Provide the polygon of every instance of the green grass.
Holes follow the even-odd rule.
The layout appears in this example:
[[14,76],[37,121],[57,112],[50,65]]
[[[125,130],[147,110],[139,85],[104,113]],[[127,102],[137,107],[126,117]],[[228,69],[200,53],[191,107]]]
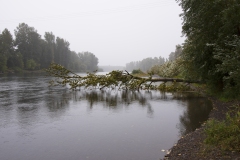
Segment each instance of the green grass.
[[218,147],[223,151],[240,151],[240,113],[239,111],[235,113],[234,114],[234,115],[227,113],[226,118],[226,120],[219,122],[221,121],[214,120],[210,120],[207,122],[207,126],[205,132],[207,135],[207,137],[204,142],[206,143],[204,144],[215,146],[213,147]]

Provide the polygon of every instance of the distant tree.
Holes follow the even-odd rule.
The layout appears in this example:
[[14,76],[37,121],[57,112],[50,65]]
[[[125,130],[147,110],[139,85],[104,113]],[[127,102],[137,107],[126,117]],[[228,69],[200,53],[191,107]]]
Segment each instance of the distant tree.
[[5,29],[2,33],[1,35],[0,33],[0,71],[4,72],[5,71],[7,70],[7,62],[8,58],[12,57],[11,56],[14,52],[13,43],[13,39],[11,33],[7,30],[9,29]]
[[98,68],[98,59],[93,53],[89,52],[81,52],[83,53],[78,53],[78,55],[82,64],[83,64],[82,66],[86,71],[91,72],[96,71]]
[[137,70],[133,70],[131,74],[142,74],[143,72],[139,69]]
[[0,54],[0,72],[5,72],[7,69],[7,60],[6,56],[5,56],[2,54]]
[[176,45],[176,47],[175,52],[171,52],[169,55],[169,56],[168,60],[171,61],[172,61],[178,58],[182,53],[182,47],[180,45]]
[[23,69],[24,65],[23,61],[23,57],[21,53],[17,52],[15,52],[11,55],[12,56],[8,58],[7,63],[8,68],[13,69],[18,71],[19,70]]
[[139,69],[145,72],[147,72],[152,67],[156,65],[160,65],[164,63],[165,61],[165,59],[160,56],[159,58],[156,57],[152,58],[148,57],[150,58],[146,58],[140,61],[132,62],[127,63],[126,66],[126,70],[130,71]]
[[171,61],[175,60],[176,59],[175,56],[175,52],[171,52],[169,55],[168,60]]
[[41,44],[41,37],[33,27],[29,27],[27,24],[23,23],[21,23],[14,32],[15,34],[16,39],[15,40],[15,45],[17,49],[18,50],[16,51],[21,53],[23,57],[24,66],[27,70],[27,64],[28,60],[33,59],[37,64],[38,62],[39,64],[42,51]]
[[182,46],[178,44],[177,46],[176,44],[175,54],[176,59],[178,57],[182,54]]
[[12,54],[14,50],[13,45],[13,38],[9,30],[7,29],[6,29],[2,32],[1,36],[1,40],[0,38],[1,41],[0,45],[1,53],[8,57],[9,55],[10,57],[11,52]]
[[70,53],[70,58],[69,59],[70,63],[69,64],[69,68],[73,71],[77,71],[80,72],[78,71],[82,72],[85,71],[82,66],[83,64],[83,63],[78,56],[76,52],[72,51]]
[[28,59],[30,60],[27,60],[26,68],[30,70],[33,70],[37,67],[37,63],[32,59]]
[[69,47],[70,43],[62,38],[59,37],[55,38],[55,35],[51,32],[45,32],[44,39],[42,39],[40,34],[38,34],[34,27],[31,27],[24,23],[20,23],[14,31],[15,37],[15,41],[10,33],[6,28],[0,35],[0,72],[5,72],[8,68],[16,71],[20,71],[23,69],[31,70],[35,70],[44,68],[48,68],[51,63],[56,63],[62,65],[68,69],[70,69],[74,71],[83,72],[89,71],[90,72],[94,71],[98,69],[98,58],[94,54],[89,52],[85,52],[77,54],[75,51],[71,51]]
[[56,42],[55,37],[52,32],[45,32],[44,38],[44,42],[42,42],[42,43],[44,50],[42,58],[42,62],[41,63],[46,65],[43,66],[48,67],[51,63],[55,62],[56,46]]
[[68,68],[69,59],[70,53],[69,55],[70,51],[69,47],[70,43],[69,42],[59,37],[57,37],[56,40],[56,51],[55,62],[64,66]]

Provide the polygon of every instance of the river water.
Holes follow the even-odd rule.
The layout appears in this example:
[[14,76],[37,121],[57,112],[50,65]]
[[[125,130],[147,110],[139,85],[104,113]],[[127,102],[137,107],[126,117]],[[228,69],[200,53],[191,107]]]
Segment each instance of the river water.
[[180,137],[194,130],[201,125],[202,122],[206,120],[212,107],[210,102],[206,98],[194,95],[193,93],[187,94],[173,93],[161,93],[158,91],[144,91],[138,92],[110,90],[101,91],[97,90],[89,90],[72,91],[65,87],[58,86],[54,87],[49,87],[48,82],[50,78],[40,74],[23,74],[21,75],[0,75],[0,160],[158,160],[164,157],[165,153],[161,150],[166,150],[172,147]]

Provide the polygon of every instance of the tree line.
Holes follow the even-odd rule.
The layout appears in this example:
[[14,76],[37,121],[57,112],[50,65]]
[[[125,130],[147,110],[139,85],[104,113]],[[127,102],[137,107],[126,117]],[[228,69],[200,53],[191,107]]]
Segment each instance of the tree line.
[[[131,62],[126,65],[126,70],[131,71],[135,69],[140,69],[144,71],[148,71],[149,75],[157,74],[162,77],[171,78],[179,78],[188,81],[188,80],[206,83],[210,92],[215,93],[219,93],[226,96],[240,97],[240,5],[238,0],[228,0],[230,1],[222,0],[214,1],[204,0],[200,1],[184,0],[176,0],[183,9],[183,13],[180,15],[183,20],[182,32],[186,39],[182,46],[178,45],[177,44],[175,52],[171,53],[166,61],[163,57],[155,58],[147,58],[141,61]],[[139,84],[143,84],[140,81]]]
[[20,23],[14,31],[15,38],[14,40],[12,35],[8,29],[4,29],[0,35],[0,72],[4,72],[10,70],[14,71],[29,70],[37,70],[47,68],[49,67],[51,63],[56,63],[61,65],[73,71],[81,72],[90,71],[94,71],[98,69],[98,59],[93,53],[89,52],[82,52],[76,53],[75,51],[71,51],[69,47],[70,43],[66,40],[62,38],[56,36],[51,32],[45,32],[44,38],[42,40],[41,36],[34,27],[31,27],[24,23]]
[[151,58],[151,57],[143,59],[144,60],[138,61],[133,61],[126,64],[126,70],[131,71],[136,70],[140,70],[144,72],[148,72],[152,68],[156,66],[160,66],[170,61],[172,61],[174,60],[181,55],[182,51],[182,46],[178,44],[176,47],[175,51],[170,53],[168,58],[165,58],[160,56],[159,58],[157,57]]
[[140,69],[140,70],[145,72],[149,70],[149,69],[155,65],[159,64],[160,65],[164,63],[165,63],[166,60],[164,60],[166,59],[160,56],[159,58],[157,57],[152,58],[150,57],[144,59],[140,61],[133,61],[126,64],[126,68],[125,69],[129,71],[137,70]]

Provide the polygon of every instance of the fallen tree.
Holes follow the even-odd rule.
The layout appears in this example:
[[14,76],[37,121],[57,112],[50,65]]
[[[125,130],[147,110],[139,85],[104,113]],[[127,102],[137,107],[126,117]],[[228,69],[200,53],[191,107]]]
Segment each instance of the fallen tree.
[[[114,88],[130,90],[148,89],[157,89],[164,88],[166,82],[171,82],[175,83],[178,82],[182,82],[187,84],[192,83],[201,83],[200,81],[196,81],[188,80],[173,78],[154,78],[150,75],[149,77],[138,77],[131,74],[127,71],[121,71],[117,70],[107,73],[109,74],[103,75],[97,75],[94,71],[93,73],[89,73],[88,72],[86,76],[81,76],[71,71],[60,65],[52,63],[50,67],[46,70],[48,74],[56,78],[49,83],[52,85],[67,85],[67,84],[72,88],[70,89],[75,89],[83,87],[88,88],[92,87],[95,88],[99,88],[100,90],[104,88]],[[161,86],[153,85],[154,82],[163,82]]]

